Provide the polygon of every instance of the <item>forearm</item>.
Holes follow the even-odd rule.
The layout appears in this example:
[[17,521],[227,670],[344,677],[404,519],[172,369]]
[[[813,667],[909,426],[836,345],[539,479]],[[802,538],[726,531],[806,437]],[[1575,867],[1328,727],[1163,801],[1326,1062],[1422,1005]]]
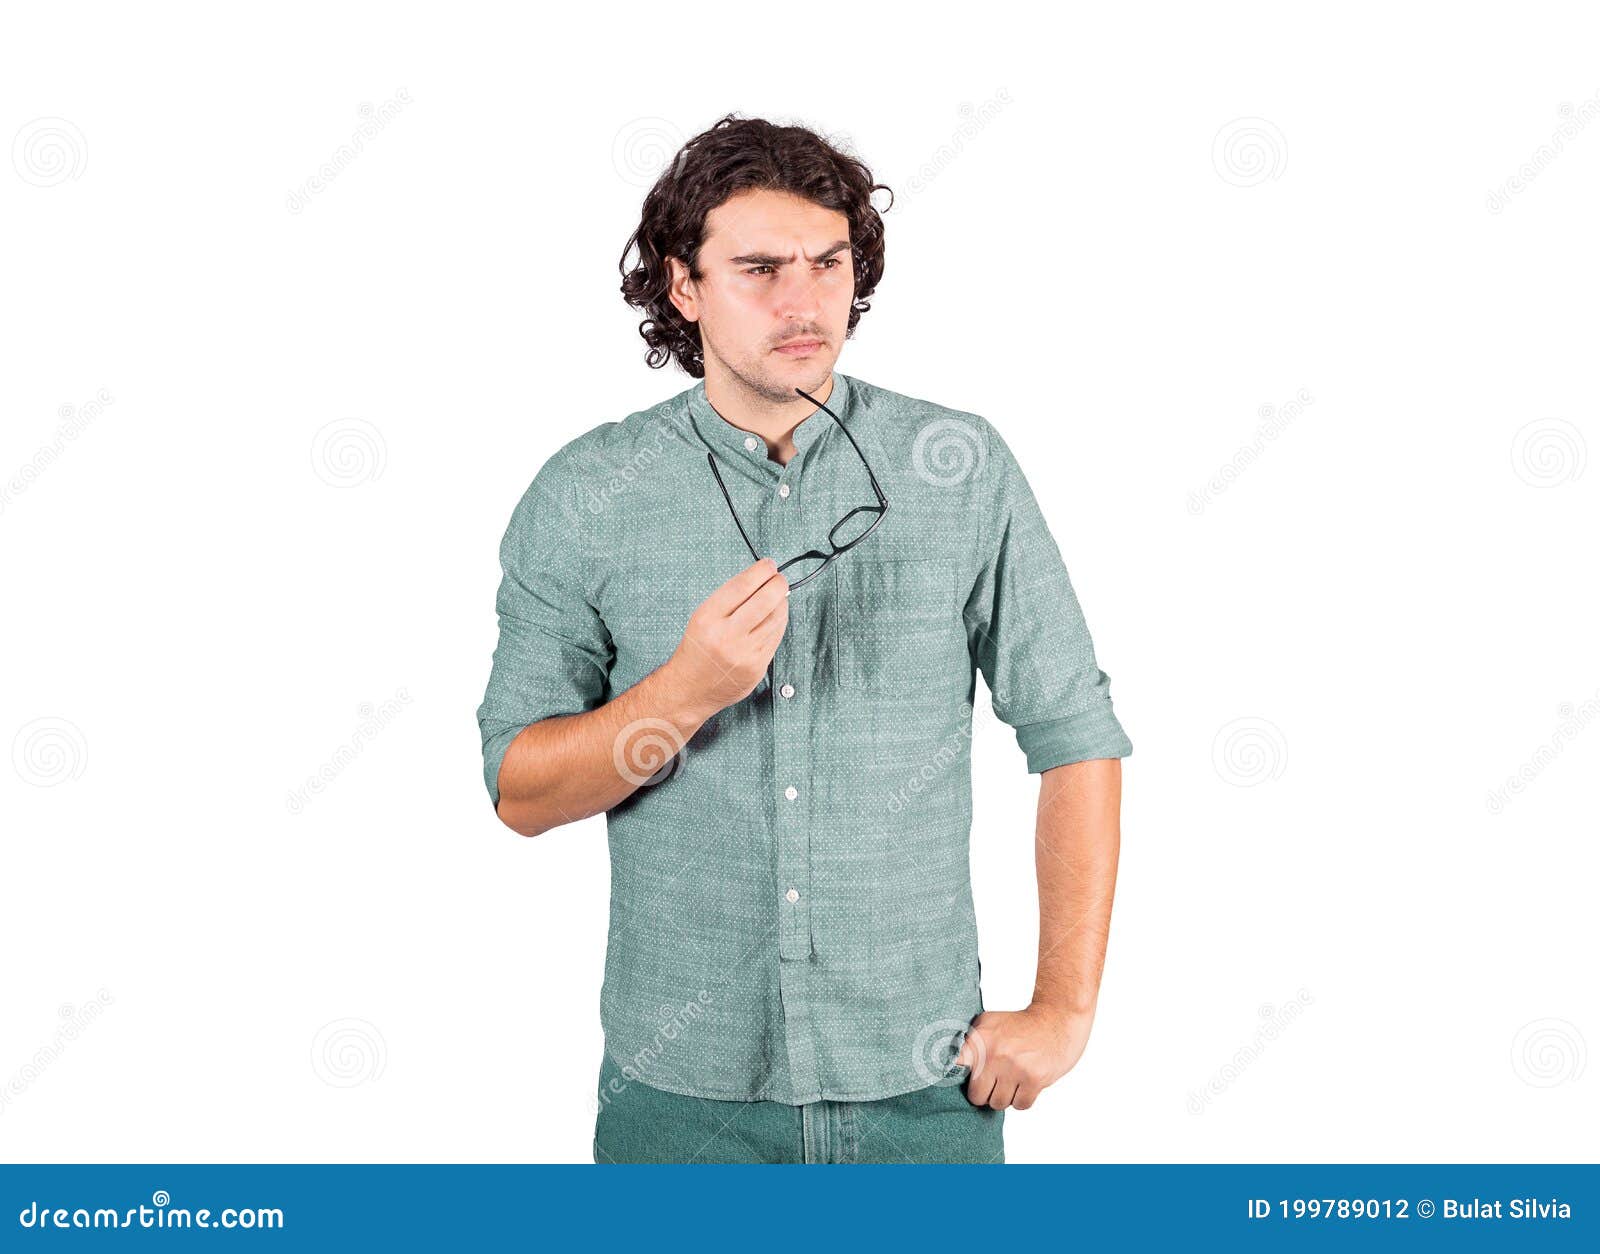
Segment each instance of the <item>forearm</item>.
[[714,714],[683,688],[670,664],[662,666],[606,704],[588,712],[542,720],[523,729],[508,748],[499,769],[497,814],[504,823],[527,837],[609,810],[639,787]]
[[1036,830],[1036,861],[1040,903],[1040,939],[1034,1006],[1048,1006],[1071,1015],[1090,1014],[1096,1001],[1106,953],[1120,842],[1121,759],[1107,758],[1062,765],[1042,772]]

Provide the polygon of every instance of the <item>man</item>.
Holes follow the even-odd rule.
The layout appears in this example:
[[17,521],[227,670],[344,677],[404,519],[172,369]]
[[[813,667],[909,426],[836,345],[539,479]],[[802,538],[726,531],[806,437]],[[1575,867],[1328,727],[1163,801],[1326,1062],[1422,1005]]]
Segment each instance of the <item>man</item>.
[[[1107,936],[1119,842],[1120,758],[1131,753],[1058,549],[1010,449],[986,419],[878,388],[833,370],[883,271],[884,237],[869,170],[808,130],[728,117],[689,142],[647,196],[640,226],[623,252],[624,296],[641,310],[651,365],[673,360],[701,383],[651,409],[590,429],[550,457],[516,507],[501,545],[500,636],[479,717],[487,786],[501,821],[526,837],[606,811],[611,865],[611,915],[601,1007],[605,1038],[594,1149],[595,1162],[1002,1162],[1004,1111],[1026,1109],[1079,1059],[1092,1021]],[[1036,837],[1041,929],[1035,996],[1019,1011],[984,1010],[968,866],[971,713],[978,668],[1041,783]]]

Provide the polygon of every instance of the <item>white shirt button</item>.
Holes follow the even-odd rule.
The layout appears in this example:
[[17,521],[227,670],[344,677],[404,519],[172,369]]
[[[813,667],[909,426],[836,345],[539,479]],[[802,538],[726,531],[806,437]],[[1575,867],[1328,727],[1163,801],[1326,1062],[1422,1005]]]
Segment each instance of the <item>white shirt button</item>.
[[792,903],[797,901],[799,897],[797,890],[791,887],[785,894],[786,900]]
[[785,683],[780,689],[781,695],[785,698],[792,698],[796,691],[792,684]]
[[748,451],[753,451],[757,448],[758,444],[756,437],[748,435],[744,441],[744,445]]
[[790,493],[790,486],[786,483],[779,486],[778,491],[781,498],[787,498]]
[[785,789],[785,797],[791,801],[797,798],[798,794],[797,789],[791,785]]

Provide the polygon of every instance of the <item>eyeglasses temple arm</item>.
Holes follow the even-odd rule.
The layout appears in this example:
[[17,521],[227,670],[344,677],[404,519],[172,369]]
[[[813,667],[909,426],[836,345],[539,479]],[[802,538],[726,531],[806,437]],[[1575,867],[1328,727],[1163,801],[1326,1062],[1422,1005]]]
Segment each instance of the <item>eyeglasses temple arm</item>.
[[872,470],[870,463],[849,429],[835,413],[824,404],[797,387],[797,392],[832,417],[852,444],[866,469],[872,486],[881,508],[886,511],[888,502]]
[[867,471],[872,486],[881,507],[886,511],[888,503],[882,491],[867,459],[847,427],[834,415],[828,410],[857,451]]
[[753,546],[738,517],[727,489],[717,468],[714,455],[709,452],[707,454],[708,462],[721,490],[732,517],[754,560],[759,561],[760,557]]

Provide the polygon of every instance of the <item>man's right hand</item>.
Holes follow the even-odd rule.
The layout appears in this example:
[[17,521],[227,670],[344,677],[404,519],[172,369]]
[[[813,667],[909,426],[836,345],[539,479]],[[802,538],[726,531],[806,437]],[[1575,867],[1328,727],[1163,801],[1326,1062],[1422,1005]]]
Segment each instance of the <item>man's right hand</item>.
[[[760,680],[787,628],[789,583],[770,559],[761,559],[717,588],[692,614],[679,645],[667,662],[603,705],[579,714],[553,716],[527,725],[508,746],[500,768],[497,814],[508,827],[526,837],[609,810],[643,784],[642,774],[620,768],[619,755],[642,728],[652,737],[671,726],[678,750],[715,714],[749,694]],[[650,763],[643,772],[648,775],[660,763]]]
[[681,641],[665,667],[685,701],[708,718],[749,694],[761,680],[787,628],[789,584],[773,559],[763,558],[729,579],[702,602],[691,615]]

